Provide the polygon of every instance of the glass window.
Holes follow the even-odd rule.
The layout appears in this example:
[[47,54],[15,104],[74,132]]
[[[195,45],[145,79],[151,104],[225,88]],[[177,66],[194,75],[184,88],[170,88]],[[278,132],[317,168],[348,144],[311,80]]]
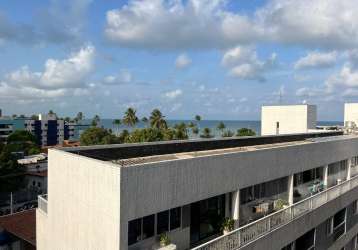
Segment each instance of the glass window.
[[358,215],[358,200],[357,200],[353,202],[353,208],[355,216],[357,213]]
[[141,239],[141,219],[135,219],[137,220],[133,220],[128,223],[128,245],[131,245],[137,242]]
[[173,230],[180,227],[181,225],[181,207],[179,207],[170,210],[170,230]]
[[311,230],[296,240],[296,249],[305,250],[312,249],[313,245],[314,247],[315,229],[313,229]]
[[333,228],[335,228],[341,224],[345,221],[345,216],[346,210],[345,208],[341,210],[334,215],[333,222]]
[[142,239],[150,238],[150,237],[154,236],[154,233],[155,215],[151,215],[143,218],[143,234]]
[[168,229],[169,223],[169,211],[167,210],[168,211],[164,211],[157,214],[157,233],[158,235],[162,233],[167,232],[169,228]]

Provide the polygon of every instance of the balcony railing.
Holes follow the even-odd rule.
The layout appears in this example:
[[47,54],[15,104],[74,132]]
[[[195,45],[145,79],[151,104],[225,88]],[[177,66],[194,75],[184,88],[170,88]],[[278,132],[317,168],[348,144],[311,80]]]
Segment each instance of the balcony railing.
[[38,196],[38,208],[42,211],[47,214],[47,194],[43,195]]
[[305,199],[286,208],[280,210],[242,227],[236,229],[226,235],[221,236],[199,246],[192,249],[193,250],[235,250],[248,244],[269,233],[277,228],[282,226],[307,213],[334,199],[350,190],[351,190],[358,186],[358,176],[356,176],[348,180]]

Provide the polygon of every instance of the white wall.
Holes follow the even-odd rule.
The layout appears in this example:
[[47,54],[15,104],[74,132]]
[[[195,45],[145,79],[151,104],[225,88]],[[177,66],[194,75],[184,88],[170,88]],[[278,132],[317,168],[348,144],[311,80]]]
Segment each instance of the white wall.
[[344,112],[344,123],[346,126],[346,122],[354,122],[357,127],[358,125],[358,103],[345,103]]
[[48,211],[47,216],[39,216],[37,220],[39,234],[37,240],[38,250],[46,250],[50,249],[55,250],[73,249],[84,250],[110,250],[119,249],[119,241],[120,229],[119,225],[120,199],[119,189],[120,183],[120,172],[118,167],[109,163],[99,161],[57,150],[49,150],[48,187]]
[[276,125],[279,121],[279,134],[305,133],[311,130],[316,128],[317,113],[315,105],[289,105],[285,106],[263,106],[261,114],[261,135],[273,135],[277,134]]

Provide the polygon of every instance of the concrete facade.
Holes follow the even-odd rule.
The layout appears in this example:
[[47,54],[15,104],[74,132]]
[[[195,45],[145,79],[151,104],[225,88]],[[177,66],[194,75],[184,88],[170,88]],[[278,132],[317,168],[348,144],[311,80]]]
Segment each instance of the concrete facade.
[[[247,187],[283,177],[288,177],[297,173],[349,159],[358,155],[358,136],[338,136],[326,139],[313,139],[274,146],[251,147],[243,148],[240,152],[214,153],[208,156],[184,157],[174,160],[164,160],[157,162],[137,164],[125,167],[108,161],[103,161],[56,149],[49,150],[49,175],[47,213],[38,210],[38,225],[37,246],[38,250],[53,249],[104,249],[121,249],[125,250],[150,249],[157,239],[153,237],[128,246],[128,223],[133,220],[178,207],[182,207],[181,228],[169,233],[170,237],[180,250],[188,249],[190,245],[190,204],[220,195],[231,196],[232,203],[231,214],[234,219],[240,216],[237,207],[240,203],[239,190]],[[318,216],[311,218],[304,216],[301,223],[293,222],[286,226],[295,230],[280,229],[266,236],[272,247],[270,248],[259,240],[249,245],[247,249],[279,249],[297,238],[308,229],[307,223],[308,219],[312,227],[318,226],[336,210],[351,203],[358,198],[355,190],[336,200],[317,210]]]
[[315,105],[281,105],[279,106],[263,106],[261,113],[261,135],[274,135],[281,134],[302,133],[306,133],[310,130],[316,130],[317,114],[317,109]]
[[344,108],[344,125],[347,126],[353,126],[357,127],[358,125],[358,103],[345,103]]

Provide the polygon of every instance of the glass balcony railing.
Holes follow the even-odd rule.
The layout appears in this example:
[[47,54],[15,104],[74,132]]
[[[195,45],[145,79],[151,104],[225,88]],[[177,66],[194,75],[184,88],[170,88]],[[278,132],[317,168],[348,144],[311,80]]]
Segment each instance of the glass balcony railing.
[[38,209],[39,209],[45,213],[47,214],[47,194],[43,195],[38,196]]
[[288,207],[271,214],[244,226],[234,230],[228,234],[219,237],[192,249],[193,250],[235,250],[248,244],[278,228],[311,211],[334,199],[358,186],[358,175],[352,178],[307,198]]

